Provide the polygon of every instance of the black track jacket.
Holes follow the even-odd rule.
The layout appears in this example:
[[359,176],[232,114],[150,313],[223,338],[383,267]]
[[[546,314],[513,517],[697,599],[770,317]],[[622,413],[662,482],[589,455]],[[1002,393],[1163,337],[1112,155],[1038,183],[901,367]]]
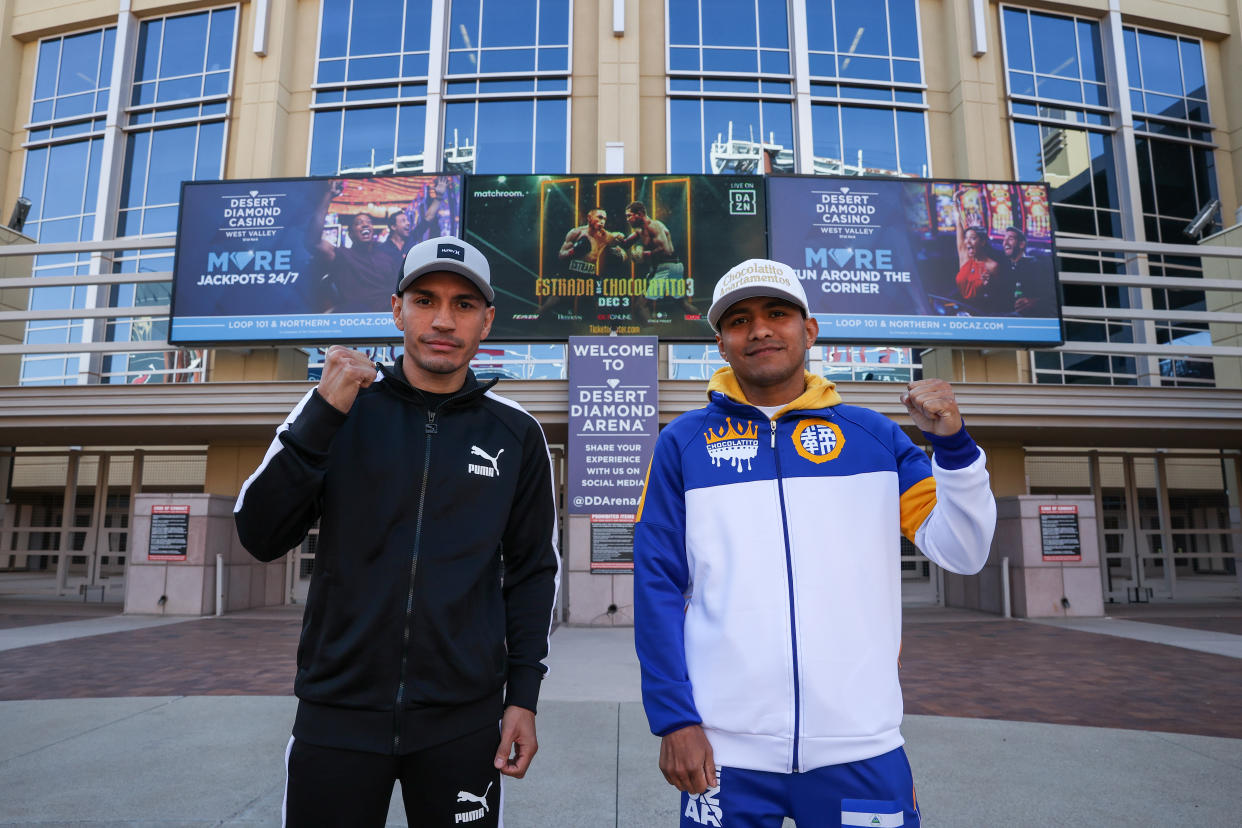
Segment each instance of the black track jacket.
[[434,408],[405,380],[399,358],[393,370],[381,366],[376,382],[360,392],[348,415],[339,413],[312,388],[280,427],[261,465],[243,486],[233,512],[241,542],[257,560],[273,561],[301,542],[316,519],[320,519],[319,539],[297,655],[296,694],[300,700],[293,735],[312,744],[401,755],[497,724],[505,703],[536,710],[559,572],[554,499],[547,444],[538,422],[518,405],[492,393],[470,373],[462,390]]

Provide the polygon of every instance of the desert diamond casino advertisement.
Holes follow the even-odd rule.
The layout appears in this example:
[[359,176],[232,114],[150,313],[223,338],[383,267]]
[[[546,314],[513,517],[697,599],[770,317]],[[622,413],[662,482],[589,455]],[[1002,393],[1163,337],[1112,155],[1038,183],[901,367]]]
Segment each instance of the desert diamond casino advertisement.
[[1063,342],[1047,186],[1041,183],[946,181],[781,176],[768,179],[771,256],[798,270],[823,339],[852,342],[1056,345]]
[[764,186],[762,177],[742,176],[629,175],[505,176],[468,176],[465,237],[489,258],[498,303],[491,338],[513,340],[563,339],[572,335],[647,334],[669,339],[702,339],[713,335],[705,318],[716,280],[737,262],[766,255]]
[[392,341],[400,338],[392,321],[390,298],[405,251],[426,238],[460,234],[461,177],[430,175],[186,182],[182,186],[169,341],[177,344],[251,342]]

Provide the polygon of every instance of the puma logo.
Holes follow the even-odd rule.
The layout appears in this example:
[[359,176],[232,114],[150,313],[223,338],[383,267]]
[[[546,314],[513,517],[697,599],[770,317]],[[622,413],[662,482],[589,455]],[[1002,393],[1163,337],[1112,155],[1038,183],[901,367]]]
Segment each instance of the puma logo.
[[495,477],[499,476],[498,461],[504,449],[500,449],[494,457],[490,455],[482,449],[477,446],[471,446],[471,454],[482,458],[488,461],[490,467],[472,463],[468,464],[468,472],[482,476]]
[[455,823],[461,823],[474,821],[480,819],[486,815],[490,809],[486,798],[493,783],[489,782],[484,794],[477,796],[467,791],[459,791],[457,795],[457,802],[461,803],[468,802],[474,803],[482,807],[463,813],[455,813]]

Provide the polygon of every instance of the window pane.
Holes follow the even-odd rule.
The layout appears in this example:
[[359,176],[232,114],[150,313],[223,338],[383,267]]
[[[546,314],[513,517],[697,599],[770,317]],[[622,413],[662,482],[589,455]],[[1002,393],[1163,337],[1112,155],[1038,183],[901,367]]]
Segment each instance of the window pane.
[[514,72],[533,72],[535,68],[535,49],[504,49],[502,50],[486,50],[481,53],[480,66],[479,71],[486,73]]
[[135,69],[135,81],[153,79],[158,76],[158,63],[163,26],[163,19],[142,22],[140,28]]
[[350,36],[350,55],[397,53],[401,51],[401,39],[403,28],[403,0],[354,0]]
[[482,34],[479,45],[483,47],[532,46],[536,45],[537,0],[484,0],[482,30]]
[[204,68],[208,18],[207,12],[167,18],[165,22],[160,64],[160,77],[170,77],[202,72]]
[[230,8],[213,11],[211,16],[210,31],[210,39],[208,45],[206,71],[231,70],[235,10]]
[[539,7],[539,45],[568,45],[569,41],[570,17],[568,0],[540,0]]
[[564,173],[567,169],[567,121],[568,101],[564,99],[537,100],[536,132],[534,173]]
[[790,74],[789,55],[787,51],[764,50],[760,52],[760,72],[768,74]]
[[1150,139],[1156,201],[1155,205],[1144,203],[1144,212],[1157,212],[1163,216],[1188,220],[1194,217],[1199,208],[1194,188],[1193,169],[1190,146],[1173,142]]
[[45,220],[51,217],[81,214],[83,207],[83,189],[87,162],[89,158],[90,142],[78,141],[53,147],[49,166],[46,175],[46,186],[43,194],[44,202],[43,216]]
[[1143,68],[1144,88],[1172,95],[1181,96],[1183,92],[1181,80],[1180,61],[1176,38],[1145,31],[1139,33],[1139,52]]
[[478,29],[479,19],[479,8],[480,0],[454,0],[450,3],[451,15],[449,35],[450,39],[449,47],[453,49],[476,49],[479,45]]
[[668,40],[669,44],[694,45],[698,44],[699,19],[698,0],[668,0]]
[[338,164],[340,141],[341,111],[321,112],[313,114],[313,135],[309,171],[310,175],[322,175],[333,174],[339,171]]
[[323,0],[319,50],[320,59],[345,56],[349,27],[350,0]]
[[841,77],[887,81],[891,80],[890,73],[890,64],[888,60],[882,59],[846,56],[840,59],[839,70]]
[[38,64],[34,94],[35,99],[51,98],[55,93],[57,82],[57,76],[62,40],[58,38],[41,43],[39,49]]
[[134,207],[142,204],[144,199],[147,161],[150,143],[151,133],[145,131],[130,134],[127,144],[120,202],[121,206],[125,208]]
[[827,2],[806,2],[806,11],[809,50],[834,51],[834,28],[832,16],[832,4]]
[[1043,179],[1041,143],[1039,133],[1039,127],[1033,124],[1014,122],[1013,129],[1017,167],[1016,174],[1018,179],[1024,181],[1038,181]]
[[816,172],[834,172],[839,173],[842,161],[839,118],[839,107],[835,105],[813,105],[812,110],[812,118],[814,165]]
[[921,112],[903,111],[898,110],[896,114],[898,143],[900,155],[899,171],[904,174],[925,177],[929,174],[925,120],[925,114]]
[[396,119],[396,106],[345,110],[340,163],[341,171],[370,171],[385,168],[393,163]]
[[152,135],[150,169],[147,186],[146,205],[176,203],[179,199],[180,183],[185,180],[192,180],[194,176],[194,160],[196,141],[196,126],[155,130]]
[[64,95],[89,90],[93,92],[97,88],[102,32],[98,30],[92,32],[64,38],[57,94]]
[[701,138],[700,102],[696,100],[673,99],[669,101],[670,124],[675,125],[670,131],[670,171],[676,173],[703,173],[703,156]]
[[423,158],[425,135],[426,106],[422,104],[410,105],[399,106],[397,142],[397,172],[428,169]]
[[844,157],[847,170],[854,174],[886,174],[897,173],[898,167],[893,112],[889,110],[842,106],[841,110]]
[[699,50],[688,48],[671,48],[669,51],[669,69],[675,71],[696,71],[700,68],[699,63]]
[[1203,67],[1201,48],[1198,42],[1185,39],[1180,39],[1181,62],[1186,96],[1194,98],[1203,99],[1207,98]]
[[920,54],[917,27],[917,12],[914,0],[889,0],[889,21],[891,25],[891,32],[892,54],[899,57],[918,58]]
[[1111,136],[1100,133],[1088,133],[1091,156],[1091,162],[1095,202],[1097,206],[1116,209],[1119,205],[1117,195]]
[[718,71],[729,72],[744,72],[753,73],[757,71],[757,53],[748,50],[710,49],[703,49],[703,70],[710,72]]
[[405,30],[403,48],[406,52],[429,50],[430,45],[430,36],[431,0],[408,0],[405,4]]
[[1098,24],[1090,21],[1077,20],[1077,27],[1080,64],[1083,78],[1102,83],[1106,81]]
[[538,54],[538,64],[537,68],[541,71],[569,71],[569,52],[567,48],[557,47],[555,48],[540,48]]
[[217,179],[222,176],[221,159],[224,142],[224,121],[202,124],[199,128],[198,149],[193,176],[194,180],[208,180]]
[[889,55],[888,32],[885,4],[878,2],[837,2],[835,6],[838,51],[851,54]]
[[480,173],[527,172],[532,170],[533,128],[533,101],[489,101],[480,103],[477,122],[475,171]]
[[1035,70],[1040,73],[1072,78],[1079,77],[1075,32],[1073,19],[1036,13],[1031,13],[1030,18],[1035,47]]
[[768,48],[789,49],[789,38],[787,12],[787,8],[784,2],[774,3],[761,3],[759,7],[759,45]]
[[753,47],[758,46],[756,28],[756,12],[754,0],[711,0],[710,13],[703,16],[702,25],[703,39],[704,45],[729,46],[746,46]]

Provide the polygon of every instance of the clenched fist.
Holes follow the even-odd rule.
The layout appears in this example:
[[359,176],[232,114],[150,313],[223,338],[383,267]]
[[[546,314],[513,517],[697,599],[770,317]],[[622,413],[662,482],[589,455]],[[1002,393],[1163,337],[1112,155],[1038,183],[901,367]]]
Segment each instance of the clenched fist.
[[958,432],[962,427],[963,423],[951,385],[940,379],[925,379],[909,383],[906,393],[902,395],[901,400],[918,428],[924,432],[941,436],[950,436]]
[[369,386],[375,379],[377,372],[375,363],[366,354],[335,344],[328,349],[320,381],[317,389],[321,397],[342,413],[348,413],[351,408],[360,388]]

